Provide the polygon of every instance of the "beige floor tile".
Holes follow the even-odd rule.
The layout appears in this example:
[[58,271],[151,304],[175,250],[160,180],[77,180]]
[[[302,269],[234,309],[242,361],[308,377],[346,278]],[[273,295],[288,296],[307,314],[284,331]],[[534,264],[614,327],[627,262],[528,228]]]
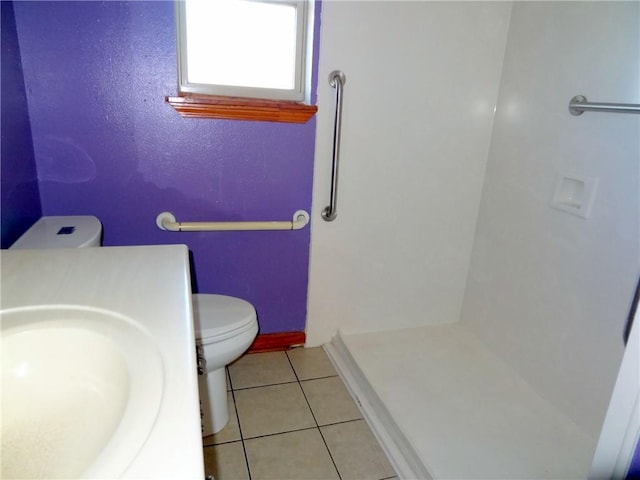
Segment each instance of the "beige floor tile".
[[353,420],[362,418],[360,411],[353,400],[343,383],[340,377],[329,377],[327,378],[317,379],[300,382],[318,425],[325,425]]
[[342,480],[378,480],[391,477],[396,475],[385,454],[364,420],[356,421],[321,427],[320,429],[340,474]]
[[304,380],[338,375],[336,371],[322,347],[315,347],[313,348],[298,348],[287,351],[287,354],[292,363],[299,380]]
[[245,439],[260,436],[302,429],[316,426],[311,412],[298,383],[285,384],[268,386],[235,391],[235,398],[242,435]]
[[247,480],[250,478],[248,472],[242,442],[233,442],[204,448],[205,475],[213,475],[216,480]]
[[233,397],[232,392],[227,392],[227,396],[229,415],[229,420],[226,426],[218,433],[203,438],[203,445],[205,446],[236,441],[241,439],[237,414]]
[[252,480],[264,480],[268,479],[281,480],[330,480],[339,478],[325,445],[317,428],[246,440],[245,443]]
[[296,378],[285,352],[284,351],[274,352],[250,354],[245,355],[229,366],[229,373],[231,380],[232,388],[235,390],[245,388],[277,384],[289,382],[295,382]]

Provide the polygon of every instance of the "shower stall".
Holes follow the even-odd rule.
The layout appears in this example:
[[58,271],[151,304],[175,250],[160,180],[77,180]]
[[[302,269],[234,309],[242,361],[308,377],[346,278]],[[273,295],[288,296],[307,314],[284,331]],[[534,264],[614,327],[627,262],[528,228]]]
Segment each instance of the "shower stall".
[[[325,344],[348,382],[380,423],[378,431],[401,476],[444,478],[584,478],[588,472],[624,352],[623,336],[640,268],[640,116],[632,112],[640,101],[640,2],[440,2],[324,1],[322,6],[316,151],[307,332],[307,346]],[[335,88],[327,81],[334,70],[343,71],[340,172],[335,220],[324,223],[321,213],[329,201],[334,125]],[[604,108],[575,115],[575,102],[626,105],[632,113]]]

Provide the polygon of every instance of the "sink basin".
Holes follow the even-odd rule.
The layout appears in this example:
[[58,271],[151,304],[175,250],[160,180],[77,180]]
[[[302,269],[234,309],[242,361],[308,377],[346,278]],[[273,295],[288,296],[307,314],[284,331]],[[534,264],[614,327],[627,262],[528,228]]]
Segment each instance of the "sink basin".
[[159,349],[144,327],[128,317],[105,309],[68,305],[45,305],[0,310],[2,365],[2,416],[1,420],[2,458],[1,478],[119,478],[142,448],[154,426],[163,398],[164,370]]
[[0,360],[1,382],[0,427],[1,447],[0,478],[95,478],[149,480],[203,480],[204,471],[195,345],[189,276],[189,250],[183,244],[121,247],[0,250]]

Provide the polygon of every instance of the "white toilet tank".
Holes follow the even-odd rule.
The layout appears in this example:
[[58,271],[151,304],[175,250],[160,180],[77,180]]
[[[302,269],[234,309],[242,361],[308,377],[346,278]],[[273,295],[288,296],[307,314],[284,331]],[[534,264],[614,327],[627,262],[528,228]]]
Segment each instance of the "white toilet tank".
[[10,249],[37,249],[68,248],[99,247],[101,243],[102,226],[99,220],[93,216],[43,216],[12,245]]

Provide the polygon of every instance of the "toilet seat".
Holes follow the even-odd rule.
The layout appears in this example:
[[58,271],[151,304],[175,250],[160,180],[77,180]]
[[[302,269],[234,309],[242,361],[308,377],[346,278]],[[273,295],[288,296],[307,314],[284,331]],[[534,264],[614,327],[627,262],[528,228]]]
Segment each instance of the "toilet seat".
[[199,343],[205,344],[224,340],[230,337],[236,336],[247,330],[253,329],[257,324],[257,318],[255,308],[248,302],[238,298],[223,295],[211,294],[192,294],[195,336]]

